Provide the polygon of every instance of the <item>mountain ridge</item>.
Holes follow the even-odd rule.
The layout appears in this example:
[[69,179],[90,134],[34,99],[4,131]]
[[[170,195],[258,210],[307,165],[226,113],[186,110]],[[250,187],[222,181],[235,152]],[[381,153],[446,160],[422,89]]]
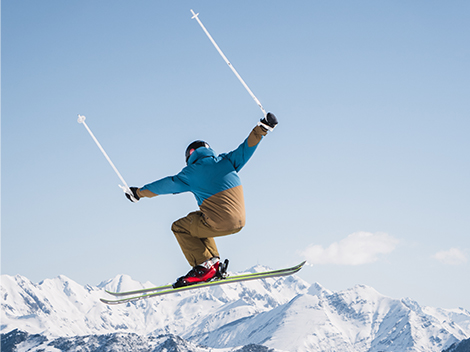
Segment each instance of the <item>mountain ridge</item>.
[[152,337],[167,335],[177,336],[189,343],[222,351],[226,349],[233,350],[249,345],[260,346],[281,351],[434,351],[438,352],[470,337],[470,312],[460,308],[450,310],[422,306],[409,298],[395,299],[383,295],[368,285],[358,285],[342,291],[333,292],[316,283],[310,285],[297,276],[252,281],[195,290],[114,307],[103,305],[98,299],[106,295],[105,290],[128,290],[155,286],[151,282],[141,283],[126,275],[118,275],[95,286],[82,286],[63,275],[34,284],[26,277],[2,275],[1,295],[3,316],[1,330],[4,335],[16,329],[51,340],[84,336],[96,336],[120,333]]

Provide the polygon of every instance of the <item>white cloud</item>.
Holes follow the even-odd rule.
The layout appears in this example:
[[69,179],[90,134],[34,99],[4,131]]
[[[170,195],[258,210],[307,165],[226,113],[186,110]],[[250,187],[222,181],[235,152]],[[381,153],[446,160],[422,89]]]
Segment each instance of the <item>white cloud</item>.
[[450,250],[437,252],[433,257],[435,259],[439,261],[444,264],[452,265],[456,265],[463,264],[467,262],[467,258],[466,256],[460,249],[456,248],[451,248]]
[[332,243],[329,247],[325,248],[320,245],[311,245],[301,252],[301,255],[305,257],[309,264],[328,264],[351,265],[360,265],[374,262],[378,260],[378,255],[392,252],[398,243],[397,239],[385,233],[356,232],[337,242]]

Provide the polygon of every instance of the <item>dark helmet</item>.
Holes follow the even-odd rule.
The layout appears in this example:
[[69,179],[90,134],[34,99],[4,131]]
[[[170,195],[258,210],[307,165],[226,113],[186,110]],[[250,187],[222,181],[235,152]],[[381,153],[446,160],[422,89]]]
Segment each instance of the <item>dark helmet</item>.
[[192,142],[187,148],[185,154],[186,159],[186,163],[188,163],[188,161],[192,153],[197,149],[201,147],[210,148],[209,144],[204,141],[200,140],[199,140]]

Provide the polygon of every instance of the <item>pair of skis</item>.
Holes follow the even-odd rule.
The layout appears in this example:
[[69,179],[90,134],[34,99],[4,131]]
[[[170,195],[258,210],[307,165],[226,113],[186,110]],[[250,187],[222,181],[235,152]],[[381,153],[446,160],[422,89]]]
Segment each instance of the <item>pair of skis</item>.
[[210,287],[218,285],[245,281],[276,277],[292,275],[301,270],[305,263],[305,261],[297,265],[289,268],[267,271],[256,273],[242,274],[215,279],[214,281],[207,282],[176,288],[171,285],[167,285],[132,291],[118,292],[113,292],[106,290],[107,293],[116,297],[124,297],[126,298],[110,299],[99,299],[104,303],[110,305],[115,305],[127,303],[164,295],[169,294],[206,287]]

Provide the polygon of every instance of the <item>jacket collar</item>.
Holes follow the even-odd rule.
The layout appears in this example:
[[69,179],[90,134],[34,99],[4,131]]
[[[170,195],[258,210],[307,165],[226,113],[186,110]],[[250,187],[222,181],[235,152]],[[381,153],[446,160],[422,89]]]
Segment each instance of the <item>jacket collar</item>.
[[214,151],[210,148],[201,147],[197,149],[191,154],[191,155],[188,160],[188,165],[191,165],[203,158],[210,157],[214,157],[216,156]]

